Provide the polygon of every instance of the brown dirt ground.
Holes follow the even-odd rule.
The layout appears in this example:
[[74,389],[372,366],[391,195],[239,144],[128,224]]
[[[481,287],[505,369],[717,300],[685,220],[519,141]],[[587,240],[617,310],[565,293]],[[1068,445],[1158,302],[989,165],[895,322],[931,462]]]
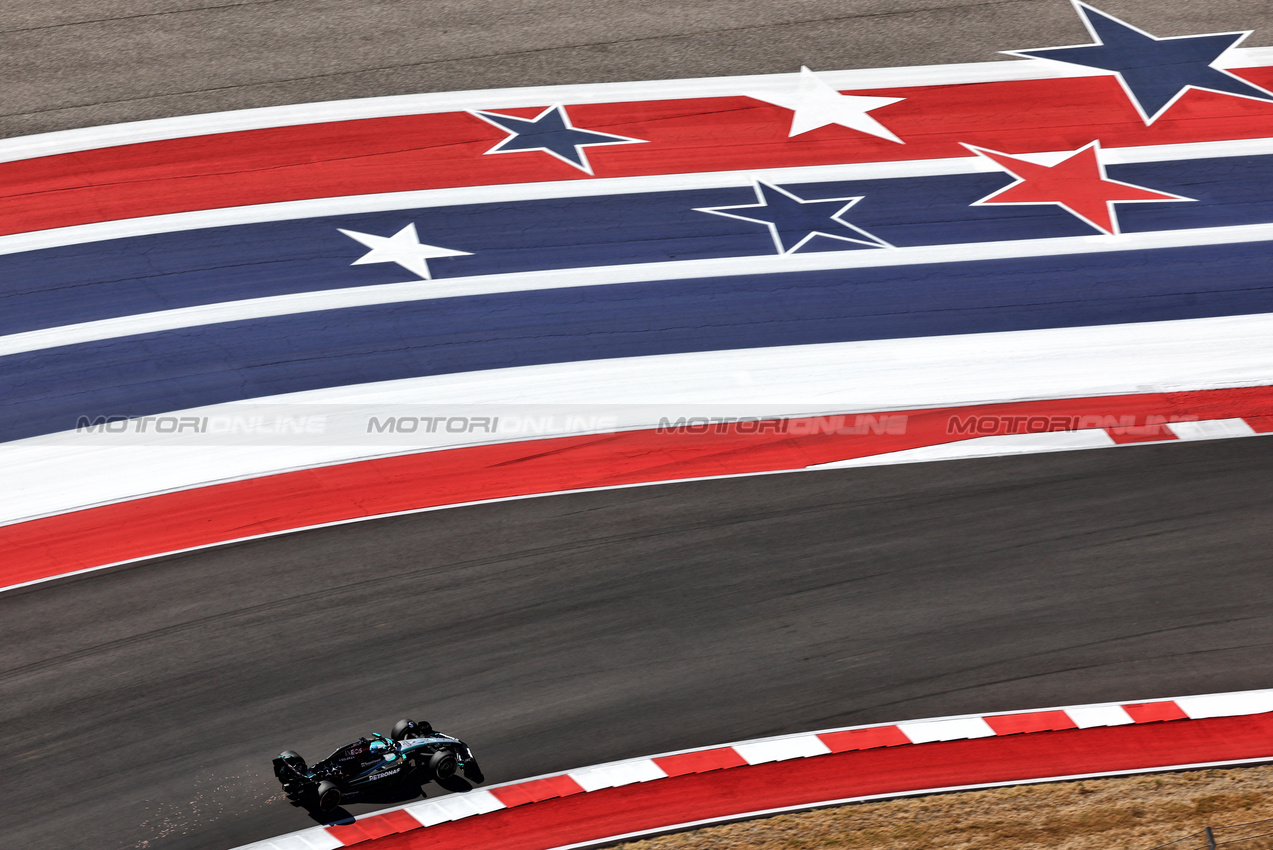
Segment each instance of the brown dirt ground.
[[[1214,769],[1009,787],[858,804],[724,825],[624,844],[621,850],[817,850],[824,848],[875,850],[906,850],[1006,848],[1023,850],[1145,850],[1214,827],[1219,841],[1234,840],[1258,832],[1273,832],[1273,821],[1254,829],[1220,828],[1273,818],[1273,764],[1234,769]],[[1233,844],[1234,850],[1266,850],[1273,842],[1256,839]],[[1201,838],[1173,844],[1171,850],[1206,848]]]

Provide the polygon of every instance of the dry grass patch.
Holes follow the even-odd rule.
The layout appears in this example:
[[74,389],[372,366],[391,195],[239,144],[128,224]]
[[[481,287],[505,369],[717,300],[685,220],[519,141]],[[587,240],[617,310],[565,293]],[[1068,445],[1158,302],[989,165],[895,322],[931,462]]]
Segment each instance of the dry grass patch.
[[624,850],[818,850],[829,848],[872,850],[982,850],[1125,850],[1145,850],[1205,828],[1273,818],[1273,765],[1233,769],[1217,769],[1010,787],[851,805],[695,830],[621,845]]

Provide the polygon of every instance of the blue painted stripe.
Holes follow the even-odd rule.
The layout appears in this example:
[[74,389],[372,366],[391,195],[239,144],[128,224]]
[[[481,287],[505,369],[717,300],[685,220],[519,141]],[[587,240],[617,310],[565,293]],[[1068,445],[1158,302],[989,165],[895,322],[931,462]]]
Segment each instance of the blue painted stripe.
[[[698,259],[773,255],[774,248],[767,228],[694,209],[756,202],[751,187],[460,206],[227,227],[85,244],[0,257],[0,335],[141,313],[259,297],[402,282],[414,276],[393,263],[351,266],[367,249],[336,231],[341,228],[388,236],[413,221],[425,243],[473,252],[472,256],[431,260],[430,266],[436,278]],[[1093,229],[1056,206],[969,206],[1012,181],[1005,173],[881,180],[830,182],[789,186],[805,199],[864,196],[843,218],[899,247],[1089,235]],[[1125,233],[1273,222],[1273,156],[1174,161],[1109,167],[1110,177],[1198,199],[1189,203],[1119,204],[1119,213]],[[816,237],[805,250],[846,250],[846,243]]]
[[1273,280],[1267,272],[1271,243],[851,270],[620,285],[435,300],[243,321],[57,348],[0,358],[6,386],[0,397],[0,439],[7,440],[73,428],[79,415],[142,415],[290,392],[395,379],[518,366],[683,352],[1139,322],[1273,312]]

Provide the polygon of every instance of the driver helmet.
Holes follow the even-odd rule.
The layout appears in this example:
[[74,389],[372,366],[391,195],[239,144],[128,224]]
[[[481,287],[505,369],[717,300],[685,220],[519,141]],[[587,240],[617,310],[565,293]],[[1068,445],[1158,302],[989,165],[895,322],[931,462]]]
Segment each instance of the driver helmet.
[[381,737],[377,735],[371,742],[369,746],[369,750],[372,754],[381,755],[381,756],[385,755],[390,748],[388,743]]

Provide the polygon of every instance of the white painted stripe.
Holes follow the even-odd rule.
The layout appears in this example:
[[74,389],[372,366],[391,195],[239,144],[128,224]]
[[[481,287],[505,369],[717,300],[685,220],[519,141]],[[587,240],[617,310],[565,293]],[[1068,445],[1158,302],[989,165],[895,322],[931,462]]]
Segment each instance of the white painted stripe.
[[307,830],[297,837],[297,842],[291,847],[284,845],[280,845],[280,850],[328,850],[343,846],[343,842],[338,840],[323,828]]
[[221,323],[283,316],[311,312],[456,297],[669,280],[685,280],[741,275],[756,275],[1055,256],[1273,241],[1273,223],[1136,234],[1125,234],[885,249],[653,263],[418,281],[252,299],[149,313],[0,336],[0,356],[129,336]]
[[[1196,159],[1270,155],[1273,151],[1273,139],[1258,138],[1209,142],[1200,142],[1120,148],[1116,147],[1102,148],[1100,152],[1101,163],[1108,165],[1146,163]],[[1018,158],[1029,159],[1029,155]]]
[[1171,423],[1166,426],[1175,434],[1178,439],[1185,440],[1225,439],[1236,437],[1253,436],[1258,433],[1244,420],[1240,418]]
[[1078,728],[1082,729],[1098,727],[1124,725],[1135,723],[1128,713],[1119,705],[1099,705],[1070,708],[1066,709],[1068,715]]
[[[0,237],[0,255],[79,244],[200,229],[390,211],[468,205],[749,186],[755,178],[781,184],[920,177],[998,172],[1002,170],[985,156],[895,161],[595,179],[504,184],[345,196],[223,208],[93,223]],[[1273,138],[1102,149],[1101,158],[1106,165],[1245,156],[1273,155]],[[1026,152],[1013,152],[1024,160],[1041,159]]]
[[460,794],[449,794],[435,799],[409,804],[402,808],[423,825],[430,826],[495,811],[506,807],[488,789],[482,789]]
[[566,774],[575,781],[586,791],[595,791],[603,788],[614,787],[666,778],[667,774],[651,760],[645,759],[597,766],[571,772]]
[[1087,429],[1076,431],[999,435],[976,438],[862,458],[855,458],[823,464],[811,465],[807,469],[829,469],[861,467],[1039,453],[1112,447],[1118,445],[1104,429]]
[[302,831],[242,846],[236,850],[335,850],[344,846],[342,842],[322,827],[312,827]]
[[828,754],[831,750],[815,735],[802,736],[761,742],[735,745],[734,750],[750,765],[804,758]]
[[1273,372],[1273,313],[1204,319],[687,353],[515,368],[385,382],[274,396],[269,401],[280,403],[333,403],[367,405],[403,403],[474,404],[570,404],[741,405],[753,415],[761,412],[832,411],[868,412],[1018,401],[1268,384]]
[[900,728],[914,744],[992,737],[997,733],[980,717],[939,720],[897,724]]
[[[349,404],[348,420],[358,432],[358,419],[398,404],[456,405],[481,404],[583,405],[600,413],[615,413],[615,429],[655,427],[663,416],[720,415],[712,405],[729,405],[735,415],[796,415],[800,413],[870,412],[1044,399],[1266,384],[1273,373],[1273,314],[1212,319],[666,355],[493,370],[296,393],[259,400],[274,404]],[[0,524],[223,481],[438,447],[438,442],[411,444],[377,442],[374,436],[323,446],[298,435],[294,444],[251,445],[168,443],[128,445],[68,432],[0,445],[6,488],[0,488]],[[181,412],[177,415],[223,415],[246,409],[234,404]],[[480,434],[465,438],[468,443],[490,440]]]
[[1205,695],[1177,698],[1175,701],[1190,719],[1237,716],[1273,712],[1273,690],[1260,690],[1256,691],[1223,694]]
[[438,800],[426,800],[426,801],[409,804],[403,809],[424,827],[429,827],[452,820],[448,811],[438,806]]

